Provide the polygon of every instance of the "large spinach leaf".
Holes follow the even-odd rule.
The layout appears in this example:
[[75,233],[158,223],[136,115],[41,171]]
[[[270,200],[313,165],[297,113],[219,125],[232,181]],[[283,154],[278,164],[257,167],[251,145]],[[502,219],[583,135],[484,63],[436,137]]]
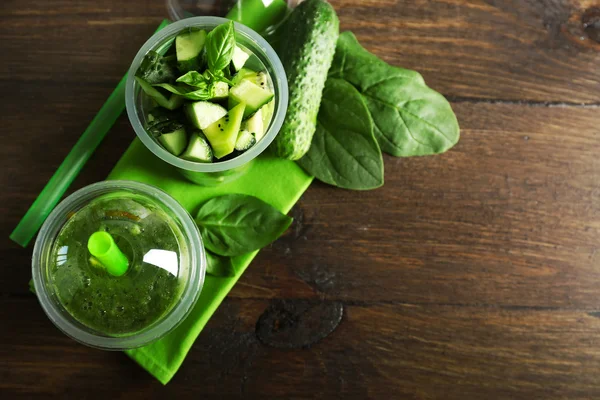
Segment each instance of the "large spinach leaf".
[[384,169],[381,151],[372,133],[372,122],[367,108],[359,92],[349,83],[341,79],[329,78],[326,83],[318,116],[317,127],[310,149],[306,155],[298,162],[306,171],[325,183],[344,188],[358,190],[365,190],[372,189],[382,186],[384,181]]
[[221,71],[230,65],[236,44],[235,37],[234,24],[232,20],[231,22],[217,26],[207,35],[206,44],[206,53],[209,69],[214,73]]
[[286,216],[270,205],[255,197],[241,194],[232,194],[213,198],[204,203],[200,208],[195,220],[200,229],[205,246],[210,251],[223,256],[236,256],[260,249],[275,241],[291,224],[292,218]]
[[329,77],[344,79],[356,87],[363,96],[374,122],[374,133],[383,151],[395,156],[404,157],[443,153],[459,141],[459,125],[448,101],[440,94],[428,87],[418,72],[391,66],[363,48],[351,32],[343,32],[339,38],[333,63],[329,73]]
[[213,276],[222,277],[231,277],[235,275],[235,270],[231,258],[217,255],[210,252],[206,251],[207,266],[206,273]]

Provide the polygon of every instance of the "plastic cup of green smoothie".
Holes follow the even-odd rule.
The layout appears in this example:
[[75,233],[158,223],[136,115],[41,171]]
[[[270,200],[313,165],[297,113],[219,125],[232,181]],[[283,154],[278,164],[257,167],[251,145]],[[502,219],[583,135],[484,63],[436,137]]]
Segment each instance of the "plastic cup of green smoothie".
[[164,336],[178,325],[189,313],[199,297],[205,277],[206,259],[198,228],[186,210],[170,196],[155,187],[128,181],[107,181],[85,187],[65,199],[49,216],[38,235],[33,254],[32,271],[36,294],[46,314],[57,327],[70,337],[89,346],[112,350],[130,349],[148,344]]

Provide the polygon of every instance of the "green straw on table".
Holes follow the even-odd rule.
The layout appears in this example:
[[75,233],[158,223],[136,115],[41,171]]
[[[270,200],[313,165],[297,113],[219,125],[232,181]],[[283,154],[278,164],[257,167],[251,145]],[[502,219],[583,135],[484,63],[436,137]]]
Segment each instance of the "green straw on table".
[[[125,86],[127,78],[127,73],[119,83],[85,131],[56,171],[10,236],[10,239],[22,246],[26,247],[59,201],[112,126],[125,108]],[[160,30],[169,24],[169,20],[163,20],[156,31]]]

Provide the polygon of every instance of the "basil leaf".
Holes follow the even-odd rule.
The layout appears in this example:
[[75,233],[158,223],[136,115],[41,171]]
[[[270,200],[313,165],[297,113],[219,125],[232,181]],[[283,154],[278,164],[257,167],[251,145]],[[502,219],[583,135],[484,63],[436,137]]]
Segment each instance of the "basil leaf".
[[236,271],[235,270],[231,258],[222,256],[216,255],[208,251],[206,251],[207,266],[206,273],[213,276],[220,277],[230,277],[235,276]]
[[162,88],[170,92],[191,100],[209,100],[215,96],[213,85],[202,88],[194,88],[184,85],[173,85],[164,83],[162,84],[155,84],[151,86]]
[[207,59],[209,68],[213,73],[220,71],[229,66],[232,58],[236,43],[235,39],[234,24],[232,20],[229,23],[223,24],[216,27],[207,35],[206,43]]
[[448,101],[440,94],[428,87],[418,72],[391,66],[363,48],[351,32],[343,32],[339,38],[333,63],[329,73],[330,77],[344,79],[356,87],[363,96],[374,122],[374,133],[383,151],[398,157],[420,156],[445,152],[457,143],[460,135],[458,122]]
[[206,248],[212,252],[224,256],[236,256],[260,249],[275,241],[291,224],[292,218],[286,216],[270,205],[255,197],[241,194],[232,194],[214,198],[204,203],[200,208],[195,220],[199,227]]
[[136,76],[151,84],[174,82],[177,74],[176,61],[176,56],[162,56],[158,53],[154,51],[149,51],[145,56],[140,66],[136,72]]
[[186,84],[190,86],[204,88],[208,86],[211,82],[210,78],[196,71],[189,71],[184,75],[178,78],[176,81],[177,82]]
[[349,83],[341,79],[329,78],[326,83],[321,102],[317,123],[317,128],[310,148],[307,154],[298,161],[299,165],[316,178],[326,183],[343,188],[358,190],[368,190],[382,186],[384,182],[384,166],[380,148],[373,135],[372,122],[367,108],[359,92]]
[[231,86],[235,86],[235,85],[231,80],[226,77],[224,72],[222,71],[217,71],[213,73],[209,70],[208,70],[204,72],[211,79],[215,81],[221,81],[227,83]]

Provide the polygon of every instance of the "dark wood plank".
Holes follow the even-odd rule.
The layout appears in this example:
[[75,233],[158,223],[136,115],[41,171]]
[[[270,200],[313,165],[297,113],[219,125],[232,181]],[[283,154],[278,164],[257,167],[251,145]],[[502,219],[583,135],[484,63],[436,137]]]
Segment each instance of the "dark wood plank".
[[0,330],[0,392],[11,397],[20,393],[23,397],[79,395],[94,393],[94,397],[160,398],[201,394],[203,398],[342,398],[441,398],[448,399],[485,398],[508,399],[553,398],[583,399],[600,397],[600,389],[595,372],[600,366],[600,318],[581,311],[518,310],[481,307],[429,306],[394,304],[346,305],[342,322],[330,336],[306,349],[278,349],[264,344],[257,339],[255,332],[256,321],[269,305],[267,300],[230,299],[225,302],[199,338],[179,373],[167,387],[162,387],[123,354],[90,349],[72,342],[51,326],[32,299],[1,299],[0,318],[12,321],[12,331],[20,332],[19,337],[5,329]]
[[392,64],[421,71],[429,85],[451,97],[517,101],[595,103],[600,102],[600,43],[592,39],[600,27],[591,28],[585,31],[582,19],[584,13],[598,4],[592,1],[561,0],[539,0],[527,1],[511,0],[445,1],[339,0],[333,2],[341,19],[341,30],[352,30],[364,46]]

